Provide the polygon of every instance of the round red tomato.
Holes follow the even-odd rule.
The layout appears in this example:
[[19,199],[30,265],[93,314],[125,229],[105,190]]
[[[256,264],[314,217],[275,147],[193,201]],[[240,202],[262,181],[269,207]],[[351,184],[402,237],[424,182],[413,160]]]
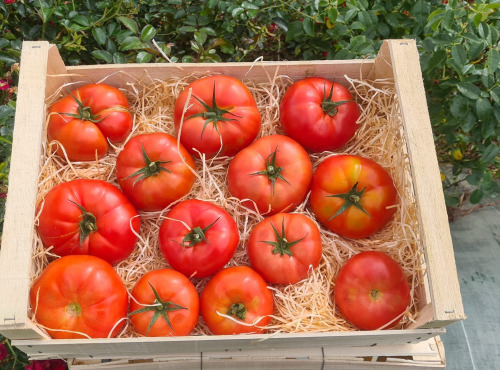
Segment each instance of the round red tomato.
[[335,155],[327,158],[318,166],[313,176],[311,188],[310,203],[316,218],[328,228],[336,233],[345,237],[355,239],[367,237],[380,230],[392,217],[396,211],[397,197],[397,192],[392,179],[384,168],[372,160],[363,157],[352,155]]
[[148,272],[139,279],[132,290],[132,298],[130,302],[130,319],[134,328],[139,334],[150,337],[167,336],[188,336],[197,324],[199,313],[199,297],[196,289],[189,279],[177,271],[170,269],[160,269]]
[[282,135],[269,135],[259,139],[238,153],[230,163],[227,176],[228,188],[231,195],[241,200],[243,205],[251,209],[256,209],[267,216],[284,211],[289,212],[293,210],[305,199],[310,186],[312,175],[312,165],[308,154],[297,142],[290,138]]
[[[254,98],[246,86],[236,78],[222,75],[216,75],[198,79],[187,86],[181,93],[176,101],[174,111],[174,124],[183,146],[195,155],[197,150],[210,158],[216,155],[223,156],[232,156],[255,140],[260,130],[261,124],[261,117]],[[184,120],[181,127],[181,121],[190,89],[192,93],[191,98],[187,105],[191,105],[184,114]]]
[[309,77],[293,83],[286,91],[280,104],[280,121],[286,134],[294,139],[308,150],[314,152],[331,151],[344,145],[353,137],[358,127],[357,121],[360,115],[360,110],[347,88],[340,84],[323,78],[315,77]]
[[[105,156],[108,150],[108,140],[113,143],[124,141],[132,130],[133,120],[129,110],[129,104],[124,94],[113,86],[100,83],[98,84],[88,84],[74,90],[68,95],[54,103],[49,109],[48,136],[49,141],[57,140],[63,147],[70,161],[90,161]],[[62,157],[64,152],[59,148],[57,153]]]
[[112,264],[116,264],[129,256],[135,247],[140,226],[140,219],[135,208],[117,188],[109,183],[101,180],[83,179],[77,179],[57,185],[48,192],[38,206],[39,217],[37,229],[43,243],[47,247],[53,247],[52,252],[60,256],[72,254],[90,254],[101,258]]
[[189,277],[202,278],[212,275],[224,267],[234,254],[239,242],[239,233],[236,223],[230,214],[215,204],[205,201],[190,199],[177,204],[167,215],[160,228],[159,235],[160,247],[163,255],[171,267]]
[[[225,335],[247,333],[263,333],[266,325],[270,322],[270,317],[273,313],[273,297],[265,281],[257,272],[246,266],[228,267],[220,271],[207,283],[201,294],[200,302],[201,314],[206,324],[212,333],[218,335]],[[220,314],[232,317],[228,318],[220,315]]]
[[[93,256],[81,255],[63,257],[52,262],[45,268],[33,284],[30,290],[30,303],[37,322],[44,326],[52,338],[59,339],[66,339],[85,338],[85,336],[77,333],[83,333],[93,338],[103,338],[117,335],[125,322],[128,306],[128,293],[121,279],[111,265],[102,259]],[[121,320],[124,320],[121,324],[116,324]]]
[[165,133],[150,133],[135,136],[127,143],[117,157],[116,166],[116,175],[123,192],[138,209],[146,211],[157,211],[163,209],[173,202],[188,194],[195,180],[195,165],[191,156],[182,145],[178,147],[176,139],[172,136]]
[[278,213],[261,221],[251,231],[247,246],[249,258],[252,266],[264,279],[271,283],[280,284],[294,284],[307,277],[309,271],[319,265],[322,253],[322,247],[319,229],[310,218],[302,214]]
[[396,261],[384,253],[376,251],[366,251],[358,254],[348,260],[339,272],[335,282],[334,293],[335,303],[347,320],[361,329],[372,330],[394,326],[406,310],[410,302],[410,290],[408,282],[402,269]]

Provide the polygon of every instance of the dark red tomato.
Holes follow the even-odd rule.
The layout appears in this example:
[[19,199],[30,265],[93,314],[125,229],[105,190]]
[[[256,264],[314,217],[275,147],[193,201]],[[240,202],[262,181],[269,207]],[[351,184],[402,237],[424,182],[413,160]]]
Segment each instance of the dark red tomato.
[[[216,75],[198,79],[187,86],[181,93],[176,101],[174,111],[174,125],[181,142],[187,150],[196,155],[198,150],[209,158],[216,156],[232,156],[255,140],[260,130],[261,124],[261,117],[254,98],[246,86],[236,78],[222,75]],[[191,89],[192,95],[187,105],[191,105],[184,114],[184,120],[181,128],[181,121]]]
[[45,268],[33,284],[30,290],[30,302],[32,310],[38,323],[46,327],[50,337],[57,339],[66,339],[85,338],[85,336],[77,333],[83,333],[93,338],[103,338],[116,336],[124,325],[128,307],[128,293],[121,279],[111,265],[102,259],[93,256],[80,255],[63,257],[52,262]]
[[230,214],[215,204],[205,201],[190,199],[177,204],[167,215],[160,228],[159,235],[160,248],[164,257],[172,267],[189,277],[202,278],[213,275],[227,264],[234,254],[239,242],[239,233],[236,223]]
[[[100,83],[101,84],[88,84],[74,90],[69,94],[52,105],[49,110],[48,137],[49,141],[57,140],[64,148],[70,161],[90,161],[105,156],[108,150],[108,140],[113,143],[124,141],[131,132],[133,124],[132,116],[129,111],[129,104],[124,94],[115,87]],[[63,157],[63,152],[60,147],[57,153]]]
[[336,82],[317,77],[309,77],[296,82],[289,87],[285,93],[280,104],[280,121],[286,134],[294,139],[308,150],[314,152],[331,151],[344,145],[353,137],[358,127],[357,121],[360,115],[359,108],[348,89]]
[[[209,281],[201,293],[200,304],[201,314],[206,324],[212,333],[218,335],[225,335],[247,333],[264,333],[266,325],[270,322],[270,317],[273,313],[273,297],[265,281],[257,272],[246,266],[237,266],[221,270]],[[221,316],[221,314],[230,317]]]
[[130,317],[132,324],[137,332],[142,335],[151,337],[166,336],[185,336],[190,334],[198,322],[199,312],[199,296],[195,287],[187,277],[172,269],[151,270],[139,279],[132,290],[130,304]]
[[367,158],[353,155],[333,155],[324,160],[317,168],[313,176],[311,188],[310,203],[316,218],[328,228],[336,233],[345,237],[355,239],[368,237],[385,226],[395,213],[398,200],[397,192],[392,179],[385,169],[377,163]]
[[308,273],[319,265],[322,253],[322,244],[319,230],[310,218],[302,214],[278,213],[261,221],[251,231],[247,246],[249,258],[253,268],[268,282],[278,284],[294,284],[307,277]]
[[135,247],[140,226],[140,219],[135,208],[117,188],[109,183],[101,180],[77,179],[57,185],[48,192],[38,206],[38,213],[41,209],[37,230],[45,247],[53,247],[52,252],[60,256],[75,254],[90,254],[101,258],[112,264],[116,264],[129,256]]
[[188,194],[195,180],[195,165],[191,156],[181,144],[178,148],[176,139],[172,136],[165,133],[150,133],[135,136],[127,143],[117,157],[116,168],[116,175],[123,192],[138,209],[146,211],[157,211],[163,209],[173,202]]
[[257,209],[262,214],[268,216],[278,212],[291,212],[305,199],[310,186],[312,175],[312,165],[308,154],[297,142],[290,138],[282,135],[271,135],[262,137],[238,153],[230,163],[227,178],[229,191],[231,195],[241,200],[243,205],[251,209]]
[[371,330],[393,327],[405,312],[410,302],[410,290],[408,282],[400,265],[388,255],[377,251],[366,251],[358,254],[348,260],[339,272],[335,282],[334,293],[335,304],[348,321],[362,329]]

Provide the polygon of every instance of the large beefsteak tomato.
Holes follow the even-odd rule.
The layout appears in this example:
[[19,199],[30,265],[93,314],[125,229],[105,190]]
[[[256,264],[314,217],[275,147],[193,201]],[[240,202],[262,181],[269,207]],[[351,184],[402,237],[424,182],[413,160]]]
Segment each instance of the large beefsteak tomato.
[[335,281],[334,294],[335,303],[347,320],[362,329],[369,330],[393,327],[405,312],[410,302],[410,291],[409,284],[400,265],[387,254],[377,251],[366,251],[351,257],[341,268]]
[[295,141],[287,136],[279,135],[269,135],[260,138],[237,154],[231,161],[228,170],[227,178],[229,191],[231,195],[241,200],[243,205],[251,209],[256,209],[262,214],[268,216],[278,212],[291,212],[304,200],[309,190],[313,172],[311,161],[306,151]]
[[[246,86],[236,78],[223,75],[215,75],[198,79],[187,86],[181,93],[176,101],[174,111],[174,125],[181,142],[187,150],[194,154],[198,151],[204,154],[209,158],[216,156],[232,156],[255,140],[260,130],[261,124],[261,117],[254,98]],[[187,102],[191,90],[191,101]],[[187,103],[188,108],[183,115]]]
[[225,335],[245,333],[261,333],[265,331],[265,327],[270,321],[273,310],[273,296],[264,279],[256,272],[248,266],[237,266],[223,269],[213,276],[202,291],[200,299],[200,308],[203,319],[212,333],[218,335]]
[[357,239],[367,237],[378,231],[391,219],[395,212],[398,200],[397,191],[391,177],[384,168],[372,160],[364,157],[353,155],[334,155],[327,158],[316,168],[311,186],[310,203],[316,218],[328,228],[338,234],[348,238]]
[[189,279],[182,274],[174,270],[168,268],[149,271],[138,280],[131,293],[130,312],[129,316],[135,329],[139,334],[152,337],[163,336],[182,336],[189,335],[198,322],[199,312],[199,297],[196,289]]
[[[129,104],[125,95],[119,89],[106,84],[101,83],[97,84],[88,84],[78,88],[52,105],[49,110],[49,119],[47,131],[49,141],[57,140],[64,148],[69,160],[74,161],[90,161],[105,156],[108,150],[108,141],[115,143],[125,140],[132,130],[133,124],[133,118],[129,111]],[[63,157],[63,152],[60,147],[57,153]]]
[[233,218],[227,211],[212,203],[195,199],[190,199],[177,204],[166,216],[160,227],[159,236],[160,247],[163,255],[171,267],[189,277],[202,278],[212,275],[224,267],[234,254],[239,242],[239,234],[237,226]]
[[280,103],[280,121],[286,134],[294,139],[308,150],[314,152],[331,151],[344,145],[353,137],[358,127],[357,121],[360,115],[360,110],[347,88],[337,82],[317,77],[308,77],[292,84],[286,91]]
[[52,338],[59,339],[65,339],[86,338],[81,332],[92,338],[103,338],[117,335],[125,323],[128,306],[128,293],[120,277],[109,263],[97,257],[85,255],[74,255],[62,257],[50,263],[35,281],[30,290],[30,303],[37,322],[44,326]]
[[118,182],[126,196],[138,209],[146,211],[156,211],[164,209],[172,202],[188,194],[195,180],[195,165],[191,156],[181,144],[178,148],[176,139],[170,135],[158,132],[138,135],[129,140],[117,157],[116,166],[116,175]]
[[120,190],[109,183],[102,180],[88,179],[78,179],[59,184],[52,188],[45,196],[38,206],[39,217],[37,229],[43,243],[47,247],[53,247],[52,252],[60,256],[72,254],[90,254],[101,258],[112,264],[116,264],[129,256],[135,247],[140,226],[140,219],[135,208]]
[[322,246],[320,233],[318,228],[310,218],[302,214],[284,213],[278,213],[259,222],[251,231],[247,246],[249,258],[252,266],[264,279],[271,283],[280,284],[294,284],[307,277],[310,270],[318,267],[322,253]]

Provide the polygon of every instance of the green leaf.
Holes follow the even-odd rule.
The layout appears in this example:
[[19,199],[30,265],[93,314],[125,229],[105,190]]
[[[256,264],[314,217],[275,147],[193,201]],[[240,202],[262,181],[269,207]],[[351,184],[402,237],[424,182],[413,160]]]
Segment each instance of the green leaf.
[[475,85],[471,83],[467,82],[462,82],[457,85],[458,90],[465,96],[469,98],[470,99],[475,100],[479,98],[481,93],[481,90]]
[[137,54],[136,58],[136,62],[139,63],[147,63],[152,59],[153,55],[145,51],[141,51]]
[[483,163],[487,164],[491,162],[495,159],[499,152],[499,146],[493,143],[486,148],[482,154],[481,159]]
[[433,40],[436,45],[445,45],[447,46],[452,43],[453,39],[449,34],[445,33],[439,33],[432,37]]
[[314,35],[314,25],[312,19],[308,18],[305,18],[303,22],[302,21],[304,31],[307,35],[312,36]]
[[451,207],[458,207],[460,204],[460,197],[451,195],[445,194],[445,200],[446,206]]
[[390,29],[386,23],[382,21],[381,21],[377,24],[377,28],[376,28],[378,33],[385,38],[387,38],[390,34]]
[[429,16],[430,7],[429,6],[428,2],[424,1],[416,1],[414,6],[412,7],[411,14],[415,19],[418,23],[425,24]]
[[204,33],[208,35],[215,36],[217,36],[217,33],[213,28],[209,27],[201,27],[199,31]]
[[490,49],[488,52],[487,57],[487,70],[489,75],[493,75],[495,73],[499,66],[500,62],[500,53],[498,50],[494,49]]
[[236,18],[237,17],[244,12],[244,8],[242,7],[236,7],[236,8],[232,10],[231,14],[233,18]]
[[462,95],[457,95],[452,101],[450,105],[450,111],[453,116],[457,118],[464,117],[467,113],[469,109],[468,103],[468,99],[466,98]]
[[287,30],[288,32],[288,22],[282,18],[273,18],[273,20],[272,20],[275,24],[286,32]]
[[144,45],[138,37],[134,36],[129,36],[124,40],[120,46],[120,51],[125,51],[139,49],[144,47]]
[[252,2],[247,1],[243,1],[242,6],[244,9],[253,10],[259,10],[259,7],[257,5],[250,3]]
[[9,53],[5,52],[0,52],[0,61],[5,62],[7,67],[8,65],[9,67],[13,64],[19,62],[19,59],[15,57]]
[[462,45],[454,45],[451,50],[451,53],[453,60],[463,67],[468,62],[465,49]]
[[126,58],[124,54],[119,52],[115,52],[113,55],[113,63],[116,64],[122,64],[126,63]]
[[299,36],[303,35],[304,31],[303,27],[302,22],[297,21],[290,23],[286,36],[286,41],[295,41]]
[[216,6],[219,0],[209,0],[207,3],[208,8],[210,9],[214,9]]
[[471,60],[477,58],[483,51],[485,47],[485,45],[484,41],[480,41],[474,42],[472,41],[468,44],[469,48],[468,46],[469,57]]
[[93,50],[91,53],[91,55],[95,58],[99,60],[105,61],[105,62],[110,64],[113,63],[113,59],[112,54],[105,50]]
[[338,12],[336,8],[334,7],[330,7],[327,11],[327,15],[329,20],[333,23],[337,20],[338,14]]
[[470,198],[470,202],[473,204],[476,204],[480,202],[484,195],[481,189],[475,189],[471,194]]
[[88,17],[87,17],[83,15],[78,15],[70,19],[73,21],[73,22],[81,26],[86,27],[90,25],[90,21],[89,21]]
[[476,102],[476,109],[478,118],[482,121],[486,121],[490,120],[493,112],[493,109],[490,103],[489,99],[483,98],[479,98]]
[[185,33],[192,32],[196,31],[196,28],[192,26],[184,26],[182,27],[181,27],[177,30],[181,33]]
[[197,31],[195,32],[194,33],[194,38],[195,40],[198,44],[203,45],[205,42],[207,38],[207,34],[203,32]]
[[105,30],[99,27],[96,27],[92,29],[92,34],[94,38],[99,45],[103,45],[105,44],[107,40],[107,36]]
[[446,61],[447,57],[446,51],[442,50],[438,50],[438,51],[434,53],[431,57],[429,61],[428,67],[428,71],[431,71],[435,69],[435,68],[439,68],[443,67]]
[[221,44],[220,48],[222,52],[233,55],[232,54],[234,53],[234,47],[231,43],[231,42],[227,40],[223,40],[224,42],[224,44]]
[[490,91],[490,95],[493,100],[496,104],[500,105],[500,86],[497,86]]
[[140,38],[142,42],[147,42],[154,38],[154,37],[156,34],[156,30],[153,26],[148,24],[142,29],[141,33]]
[[3,38],[1,39],[0,40],[0,49],[2,49],[8,46],[9,44],[10,46],[10,41],[4,38]]
[[138,32],[138,26],[136,22],[132,19],[127,17],[122,16],[118,16],[120,17],[117,17],[118,21],[119,21],[127,28],[135,34],[139,33]]

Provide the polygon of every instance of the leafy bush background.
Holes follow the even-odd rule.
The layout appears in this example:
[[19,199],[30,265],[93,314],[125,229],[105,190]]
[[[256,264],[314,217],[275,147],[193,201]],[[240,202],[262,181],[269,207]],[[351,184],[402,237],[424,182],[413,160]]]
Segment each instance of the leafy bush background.
[[[447,204],[451,207],[461,206],[467,200],[474,204],[486,197],[491,198],[500,195],[499,178],[500,95],[499,62],[500,0],[457,1],[333,0],[296,1],[290,0],[183,1],[129,0],[101,1],[85,0],[0,0],[0,173],[0,231],[2,226],[5,198],[8,187],[8,175],[22,40],[47,40],[57,45],[67,65],[105,63],[226,62],[252,61],[260,57],[266,60],[293,60],[374,58],[384,38],[412,38],[417,40],[426,91]],[[8,358],[0,361],[2,367]]]

